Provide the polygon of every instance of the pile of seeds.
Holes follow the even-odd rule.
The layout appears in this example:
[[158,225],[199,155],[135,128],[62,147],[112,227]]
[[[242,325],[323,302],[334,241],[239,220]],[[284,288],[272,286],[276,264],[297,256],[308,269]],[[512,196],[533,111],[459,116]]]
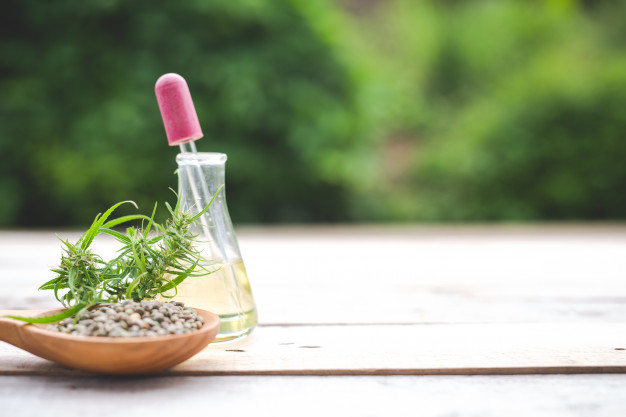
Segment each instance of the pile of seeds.
[[48,326],[49,330],[75,335],[86,336],[119,337],[155,336],[186,333],[200,329],[203,323],[203,319],[194,309],[185,307],[182,302],[170,302],[148,301],[135,302],[130,299],[119,303],[104,306],[80,313],[77,318],[68,318],[56,324]]

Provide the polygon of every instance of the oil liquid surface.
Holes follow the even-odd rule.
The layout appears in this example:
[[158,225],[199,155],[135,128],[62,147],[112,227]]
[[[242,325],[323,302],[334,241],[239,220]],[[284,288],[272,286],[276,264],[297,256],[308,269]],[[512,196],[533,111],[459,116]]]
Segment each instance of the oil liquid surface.
[[[220,330],[214,342],[223,342],[233,340],[245,336],[253,330],[257,323],[257,313],[250,285],[244,265],[242,261],[232,264],[224,264],[210,265],[207,269],[214,272],[206,275],[195,277],[189,277],[178,286],[176,295],[170,299],[183,302],[188,306],[194,307],[214,312],[220,316]],[[174,295],[173,291],[166,294]]]

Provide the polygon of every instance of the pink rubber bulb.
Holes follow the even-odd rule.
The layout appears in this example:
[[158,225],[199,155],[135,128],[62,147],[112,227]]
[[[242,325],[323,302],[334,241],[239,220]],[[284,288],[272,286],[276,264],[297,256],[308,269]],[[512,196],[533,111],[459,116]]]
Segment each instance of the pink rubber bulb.
[[169,146],[174,146],[193,141],[203,137],[203,135],[187,83],[184,78],[177,74],[169,73],[160,77],[157,81],[155,87],[155,93],[164,124]]

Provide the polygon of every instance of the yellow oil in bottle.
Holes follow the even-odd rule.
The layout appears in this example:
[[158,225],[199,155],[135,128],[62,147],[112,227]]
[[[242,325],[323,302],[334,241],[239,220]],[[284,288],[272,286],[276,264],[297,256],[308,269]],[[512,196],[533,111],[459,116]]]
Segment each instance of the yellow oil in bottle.
[[186,306],[200,308],[220,315],[220,330],[214,342],[224,342],[244,336],[251,332],[257,324],[257,313],[251,289],[244,265],[242,261],[232,264],[213,264],[206,268],[212,273],[196,277],[189,277],[178,285],[176,295],[173,291],[167,292],[168,296],[175,295],[171,300],[184,302]]

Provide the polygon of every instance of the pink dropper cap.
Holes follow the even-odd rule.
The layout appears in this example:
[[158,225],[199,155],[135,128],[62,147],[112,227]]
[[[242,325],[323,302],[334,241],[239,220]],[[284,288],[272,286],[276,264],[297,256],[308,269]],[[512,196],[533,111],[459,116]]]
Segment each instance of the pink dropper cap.
[[173,73],[168,73],[160,77],[157,81],[155,87],[155,93],[164,124],[169,145],[174,146],[193,141],[203,137],[203,135],[200,125],[193,103],[189,89],[184,78],[177,74]]

